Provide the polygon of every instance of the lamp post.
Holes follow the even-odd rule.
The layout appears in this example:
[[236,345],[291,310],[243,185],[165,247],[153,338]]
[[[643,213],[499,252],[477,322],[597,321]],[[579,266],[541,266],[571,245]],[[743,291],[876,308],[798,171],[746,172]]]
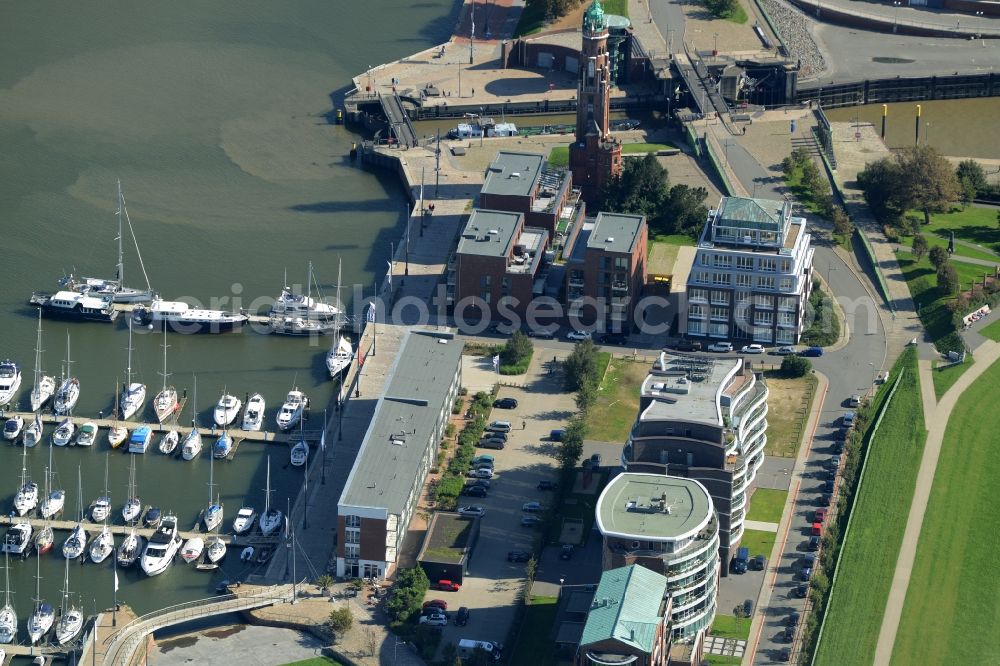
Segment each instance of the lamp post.
[[875,379],[875,375],[876,371],[874,362],[869,362],[868,364],[872,369],[872,378],[870,388],[872,395],[874,395]]
[[718,54],[718,39],[719,33],[715,32],[717,33],[714,33],[714,41],[713,56],[717,56]]
[[898,14],[898,10],[901,4],[901,0],[895,0],[893,3],[894,7],[893,18],[893,34],[897,33],[898,24],[897,22]]

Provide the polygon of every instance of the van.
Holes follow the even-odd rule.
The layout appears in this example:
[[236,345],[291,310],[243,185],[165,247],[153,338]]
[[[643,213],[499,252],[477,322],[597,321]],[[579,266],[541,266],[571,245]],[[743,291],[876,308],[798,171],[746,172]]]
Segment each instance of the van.
[[734,573],[746,573],[748,567],[750,556],[748,547],[742,547],[738,549],[736,557],[733,562],[732,569]]
[[486,653],[490,657],[492,661],[499,661],[501,657],[501,646],[497,643],[489,641],[482,641],[467,639],[461,639],[458,643],[458,655],[463,660],[469,660],[475,658],[477,650]]
[[503,433],[508,433],[511,431],[512,427],[511,423],[507,421],[492,421],[486,428],[487,431]]

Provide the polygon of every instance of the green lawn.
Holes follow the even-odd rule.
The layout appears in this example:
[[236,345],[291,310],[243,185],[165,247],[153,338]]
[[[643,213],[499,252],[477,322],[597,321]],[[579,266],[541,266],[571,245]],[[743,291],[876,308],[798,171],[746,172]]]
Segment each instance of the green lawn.
[[[890,383],[904,367],[905,372],[891,402],[886,409],[878,432],[871,442],[863,480],[856,493],[849,533],[843,545],[836,582],[832,588],[821,641],[813,665],[820,666],[862,665],[871,663],[903,535],[926,437],[923,418],[915,350],[908,348],[891,371]],[[921,659],[913,663],[928,663]]]
[[515,664],[547,664],[554,663],[556,646],[553,640],[552,634],[557,614],[557,597],[551,597],[533,596],[530,604],[526,606],[526,612],[510,663]]
[[742,5],[737,5],[736,11],[722,17],[726,20],[739,24],[745,24],[748,20],[748,16]]
[[[514,33],[514,37],[528,35],[538,32],[544,27],[546,3],[542,0],[527,0],[525,8],[522,13]],[[603,0],[602,5],[606,14],[613,14],[628,17],[628,0]],[[589,2],[585,4],[589,6]]]
[[[921,320],[928,335],[940,351],[960,350],[963,346],[960,338],[954,329],[951,318],[951,311],[946,307],[952,298],[943,296],[937,288],[935,270],[926,256],[917,263],[911,252],[900,251],[895,254],[899,265],[918,310]],[[959,262],[954,263],[961,279],[962,275]]]
[[555,146],[551,148],[548,158],[548,163],[549,167],[567,169],[569,165],[569,146]]
[[[628,0],[602,0],[602,6],[606,14],[612,14],[627,17],[629,16],[628,9]],[[589,6],[589,2],[585,4]]]
[[1000,533],[989,524],[997,505],[996,480],[1000,474],[1000,410],[995,409],[1000,390],[1000,364],[994,364],[964,392],[950,416],[919,540],[913,569],[893,652],[892,664],[1000,664],[1000,605],[1000,583],[996,573],[996,560],[1000,545]]
[[[939,370],[935,368],[932,374],[933,382],[936,396],[939,400],[947,391],[974,362],[973,354],[967,354],[965,362],[958,365],[948,365],[946,368]],[[946,365],[942,362],[938,362],[937,365]]]
[[695,246],[696,241],[690,236],[682,234],[652,234],[649,239],[650,243],[669,243],[681,246]]
[[[986,251],[984,258],[990,259],[989,251],[1000,252],[1000,227],[997,223],[996,209],[970,207],[964,210],[958,210],[954,212],[932,215],[930,224],[921,226],[922,232],[929,237],[934,236],[947,240],[950,232],[954,231],[956,239],[962,240],[982,246]],[[910,212],[909,216],[917,215],[922,222],[923,217],[922,213]],[[956,245],[956,253],[966,253],[959,250],[960,246]]]
[[639,153],[649,153],[664,150],[676,150],[677,148],[673,145],[661,143],[627,143],[622,145],[622,154]]
[[740,618],[721,614],[716,616],[711,629],[708,633],[711,635],[724,638],[731,638],[741,640],[747,640],[749,636],[751,624],[751,618]]
[[746,517],[750,520],[777,523],[781,520],[787,496],[787,491],[763,488],[759,488],[754,491],[750,501],[750,509]]
[[981,335],[995,341],[1000,342],[1000,319],[986,326],[979,331]]
[[[956,243],[955,248],[955,255],[985,260],[1000,263],[1000,256],[997,255],[985,249],[969,247],[960,243]],[[924,233],[924,235],[929,247],[933,247],[938,246],[947,248],[949,242],[946,230],[942,236],[931,232]],[[912,245],[912,237],[906,237],[906,245]]]
[[749,549],[750,556],[763,555],[769,560],[776,537],[776,533],[769,531],[746,529],[740,543],[740,547],[745,547]]
[[622,359],[609,359],[600,359],[599,367],[605,367],[610,360],[610,366],[600,387],[599,396],[595,405],[587,412],[587,439],[610,442],[624,442],[637,416],[639,404],[638,388],[649,372],[649,364]]
[[711,666],[740,666],[742,662],[742,658],[738,657],[712,654],[705,652],[703,656],[704,661]]

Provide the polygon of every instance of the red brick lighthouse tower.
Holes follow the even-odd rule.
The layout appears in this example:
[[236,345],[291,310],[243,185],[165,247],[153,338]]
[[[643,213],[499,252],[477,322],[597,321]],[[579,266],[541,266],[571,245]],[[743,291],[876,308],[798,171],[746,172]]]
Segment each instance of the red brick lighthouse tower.
[[582,46],[578,82],[576,132],[576,141],[570,148],[570,164],[574,184],[581,187],[584,199],[589,203],[594,201],[607,181],[619,177],[622,169],[621,145],[609,135],[610,69],[609,65],[607,21],[600,0],[594,0],[583,16]]

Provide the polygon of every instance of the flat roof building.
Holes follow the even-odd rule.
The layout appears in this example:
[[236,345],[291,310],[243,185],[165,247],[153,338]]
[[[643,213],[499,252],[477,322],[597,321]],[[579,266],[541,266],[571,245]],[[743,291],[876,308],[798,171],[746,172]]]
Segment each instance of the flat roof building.
[[451,407],[461,384],[461,357],[464,344],[449,333],[414,330],[408,332],[390,369],[386,390],[379,400],[338,504],[336,556],[338,576],[383,578],[392,574],[397,562],[397,555],[416,507],[427,472],[434,465],[439,445],[450,417]]
[[613,478],[599,496],[596,512],[597,525],[604,538],[603,567],[607,569],[637,564],[665,577],[665,587],[672,597],[668,613],[674,640],[694,640],[714,620],[719,569],[719,524],[708,490],[696,480],[659,474],[626,472]]

